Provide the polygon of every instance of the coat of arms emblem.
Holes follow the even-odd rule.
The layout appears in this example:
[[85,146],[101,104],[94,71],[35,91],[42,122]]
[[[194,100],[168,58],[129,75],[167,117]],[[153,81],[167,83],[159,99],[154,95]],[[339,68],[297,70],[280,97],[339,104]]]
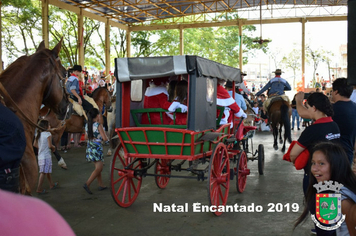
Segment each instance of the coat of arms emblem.
[[[324,230],[333,230],[340,227],[342,223],[343,223],[345,219],[345,215],[341,214],[341,195],[339,192],[343,185],[335,181],[335,184],[333,184],[333,181],[324,181],[314,185],[313,187],[317,189],[316,198],[316,214],[311,215],[312,219],[316,225],[318,227]],[[325,191],[332,191],[336,193],[321,193]],[[331,226],[324,226],[329,225]]]

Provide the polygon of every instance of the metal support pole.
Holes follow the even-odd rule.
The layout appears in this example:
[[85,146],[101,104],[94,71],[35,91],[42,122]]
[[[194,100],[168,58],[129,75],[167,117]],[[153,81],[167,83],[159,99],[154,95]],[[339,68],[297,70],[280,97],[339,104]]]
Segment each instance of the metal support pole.
[[48,0],[42,0],[42,38],[44,41],[46,49],[47,48],[49,47],[49,38],[48,15]]
[[80,8],[80,11],[78,15],[78,43],[79,57],[78,64],[82,66],[84,69],[84,36],[83,19],[83,15],[82,8]]

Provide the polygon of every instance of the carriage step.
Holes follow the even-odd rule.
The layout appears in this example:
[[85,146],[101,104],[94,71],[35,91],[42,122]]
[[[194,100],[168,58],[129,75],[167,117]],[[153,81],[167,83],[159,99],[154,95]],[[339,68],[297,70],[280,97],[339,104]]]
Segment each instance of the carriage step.
[[210,141],[217,140],[215,139],[223,134],[219,132],[209,132],[207,133],[206,133],[200,137],[200,138],[196,140],[197,142],[202,141]]

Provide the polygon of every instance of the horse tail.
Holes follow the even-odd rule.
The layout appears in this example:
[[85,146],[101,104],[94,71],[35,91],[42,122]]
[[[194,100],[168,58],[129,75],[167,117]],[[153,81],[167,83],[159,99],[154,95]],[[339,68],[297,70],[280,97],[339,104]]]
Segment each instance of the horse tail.
[[291,134],[290,121],[288,112],[289,110],[289,108],[284,102],[281,106],[280,111],[281,109],[281,118],[283,122],[285,130],[285,137],[287,137],[289,143],[293,142],[292,141],[291,138]]

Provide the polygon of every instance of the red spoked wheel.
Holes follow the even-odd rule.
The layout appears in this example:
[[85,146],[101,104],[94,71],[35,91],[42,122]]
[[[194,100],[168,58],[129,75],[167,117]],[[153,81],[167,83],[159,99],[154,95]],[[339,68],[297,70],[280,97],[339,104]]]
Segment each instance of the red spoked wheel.
[[[131,206],[136,199],[139,193],[142,181],[142,176],[136,176],[133,170],[142,169],[142,164],[141,160],[133,161],[137,158],[128,157],[130,158],[124,158],[124,152],[123,148],[120,143],[115,151],[111,165],[110,171],[111,189],[111,193],[114,200],[119,206],[123,207],[127,207]],[[125,169],[131,162],[135,162],[128,169]]]
[[[218,143],[215,147],[210,158],[209,169],[208,191],[208,195],[209,201],[210,206],[216,206],[216,210],[221,205],[225,206],[227,201],[229,191],[230,177],[230,165],[228,153],[226,147],[223,143]],[[214,214],[218,216],[222,214],[222,212],[215,211]]]
[[[156,160],[155,169],[155,174],[165,175],[169,175],[171,174],[171,170],[169,164],[168,166],[169,160],[165,159],[158,159]],[[159,176],[155,176],[155,180],[156,184],[159,188],[164,189],[168,184],[170,178],[168,177]]]
[[247,167],[247,159],[246,152],[244,151],[242,151],[237,161],[236,172],[236,187],[238,192],[241,193],[245,190],[247,179],[247,175],[251,174],[250,173],[250,171]]

